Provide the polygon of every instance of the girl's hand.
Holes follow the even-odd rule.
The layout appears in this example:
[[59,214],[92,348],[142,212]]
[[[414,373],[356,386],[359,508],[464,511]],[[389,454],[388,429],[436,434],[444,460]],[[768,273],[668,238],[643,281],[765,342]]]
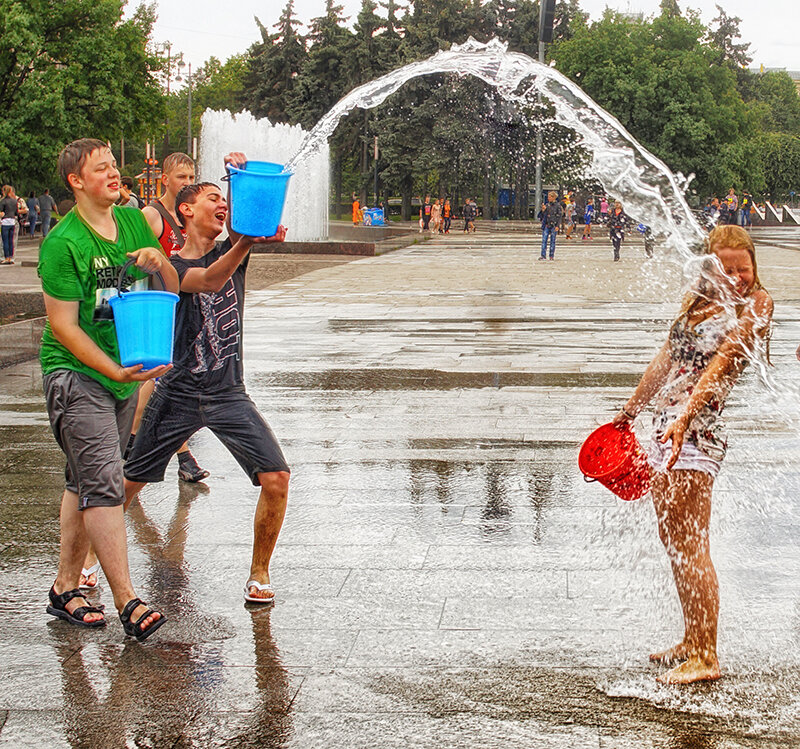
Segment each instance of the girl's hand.
[[612,421],[612,424],[617,425],[621,425],[625,424],[630,425],[634,419],[627,413],[626,413],[625,409],[621,409],[617,414]]
[[660,441],[664,443],[671,439],[672,443],[672,449],[671,454],[666,466],[666,470],[670,470],[676,463],[680,454],[685,438],[685,432],[688,426],[688,423],[685,416],[680,416],[668,426]]

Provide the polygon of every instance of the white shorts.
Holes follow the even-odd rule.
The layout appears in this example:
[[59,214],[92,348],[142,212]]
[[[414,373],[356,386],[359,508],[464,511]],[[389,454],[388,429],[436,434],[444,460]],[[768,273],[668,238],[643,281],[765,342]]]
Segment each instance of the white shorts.
[[[684,441],[680,454],[672,470],[689,470],[705,472],[715,478],[721,469],[721,461],[711,458],[703,452],[692,442]],[[649,444],[648,453],[648,462],[653,469],[658,472],[665,472],[672,449],[672,442],[663,443],[654,437]]]

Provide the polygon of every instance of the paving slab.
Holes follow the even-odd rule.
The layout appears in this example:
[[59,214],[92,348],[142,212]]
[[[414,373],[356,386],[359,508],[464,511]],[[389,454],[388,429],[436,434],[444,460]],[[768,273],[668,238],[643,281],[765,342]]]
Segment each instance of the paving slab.
[[[165,609],[171,621],[145,645],[126,641],[115,621],[101,632],[79,632],[43,613],[58,556],[58,508],[64,461],[50,433],[35,361],[0,370],[0,585],[0,660],[6,687],[0,694],[0,746],[302,747],[535,747],[581,749],[729,749],[800,745],[800,553],[797,344],[800,339],[800,229],[754,229],[761,278],[776,300],[771,393],[748,371],[728,402],[731,449],[715,488],[711,546],[721,583],[720,651],[725,677],[717,683],[681,688],[658,685],[646,654],[680,635],[681,615],[649,498],[627,504],[577,473],[577,452],[585,435],[612,415],[632,390],[678,308],[684,263],[675,258],[646,259],[640,243],[625,244],[619,264],[606,240],[559,242],[556,261],[538,262],[538,236],[519,231],[448,235],[377,257],[307,266],[303,275],[281,280],[262,267],[247,298],[244,349],[248,390],[278,436],[293,470],[289,508],[271,567],[278,601],[269,609],[246,607],[241,597],[249,563],[255,491],[232,457],[205,430],[192,439],[192,450],[212,474],[203,486],[180,485],[173,461],[162,484],[147,487],[126,517],[132,574],[145,599]],[[103,576],[92,599],[112,604]],[[644,440],[650,427],[644,417],[636,425]]]

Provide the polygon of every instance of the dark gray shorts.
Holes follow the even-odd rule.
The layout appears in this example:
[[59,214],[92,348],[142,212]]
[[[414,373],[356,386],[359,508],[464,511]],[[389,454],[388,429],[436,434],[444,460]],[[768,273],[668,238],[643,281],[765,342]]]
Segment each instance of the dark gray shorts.
[[99,383],[86,375],[70,370],[57,370],[43,377],[43,385],[50,422],[55,438],[66,456],[66,489],[79,495],[79,510],[89,507],[123,505],[125,497],[122,464],[122,446],[127,444],[133,421],[137,399],[136,393],[123,401],[116,399]]
[[258,473],[286,472],[290,471],[276,437],[242,386],[234,387],[215,393],[179,393],[172,391],[167,383],[159,382],[144,411],[134,444],[124,468],[125,477],[132,481],[146,483],[162,481],[167,465],[176,451],[190,436],[203,427],[209,428],[232,454],[255,486],[259,485]]

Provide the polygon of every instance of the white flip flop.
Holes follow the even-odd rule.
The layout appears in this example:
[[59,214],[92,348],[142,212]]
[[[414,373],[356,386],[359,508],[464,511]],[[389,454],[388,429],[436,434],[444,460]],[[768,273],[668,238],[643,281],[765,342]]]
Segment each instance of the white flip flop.
[[[250,579],[246,584],[244,590],[244,597],[247,602],[262,604],[270,604],[274,603],[274,589],[270,583],[261,583],[254,579]],[[272,592],[273,596],[266,598],[250,596],[249,589],[254,586],[259,592]]]
[[79,589],[84,590],[92,590],[98,587],[99,582],[99,578],[98,574],[101,568],[101,564],[97,562],[89,568],[82,568],[81,573],[88,581],[89,576],[93,574],[98,576],[94,585],[92,585],[85,583],[79,585]]

